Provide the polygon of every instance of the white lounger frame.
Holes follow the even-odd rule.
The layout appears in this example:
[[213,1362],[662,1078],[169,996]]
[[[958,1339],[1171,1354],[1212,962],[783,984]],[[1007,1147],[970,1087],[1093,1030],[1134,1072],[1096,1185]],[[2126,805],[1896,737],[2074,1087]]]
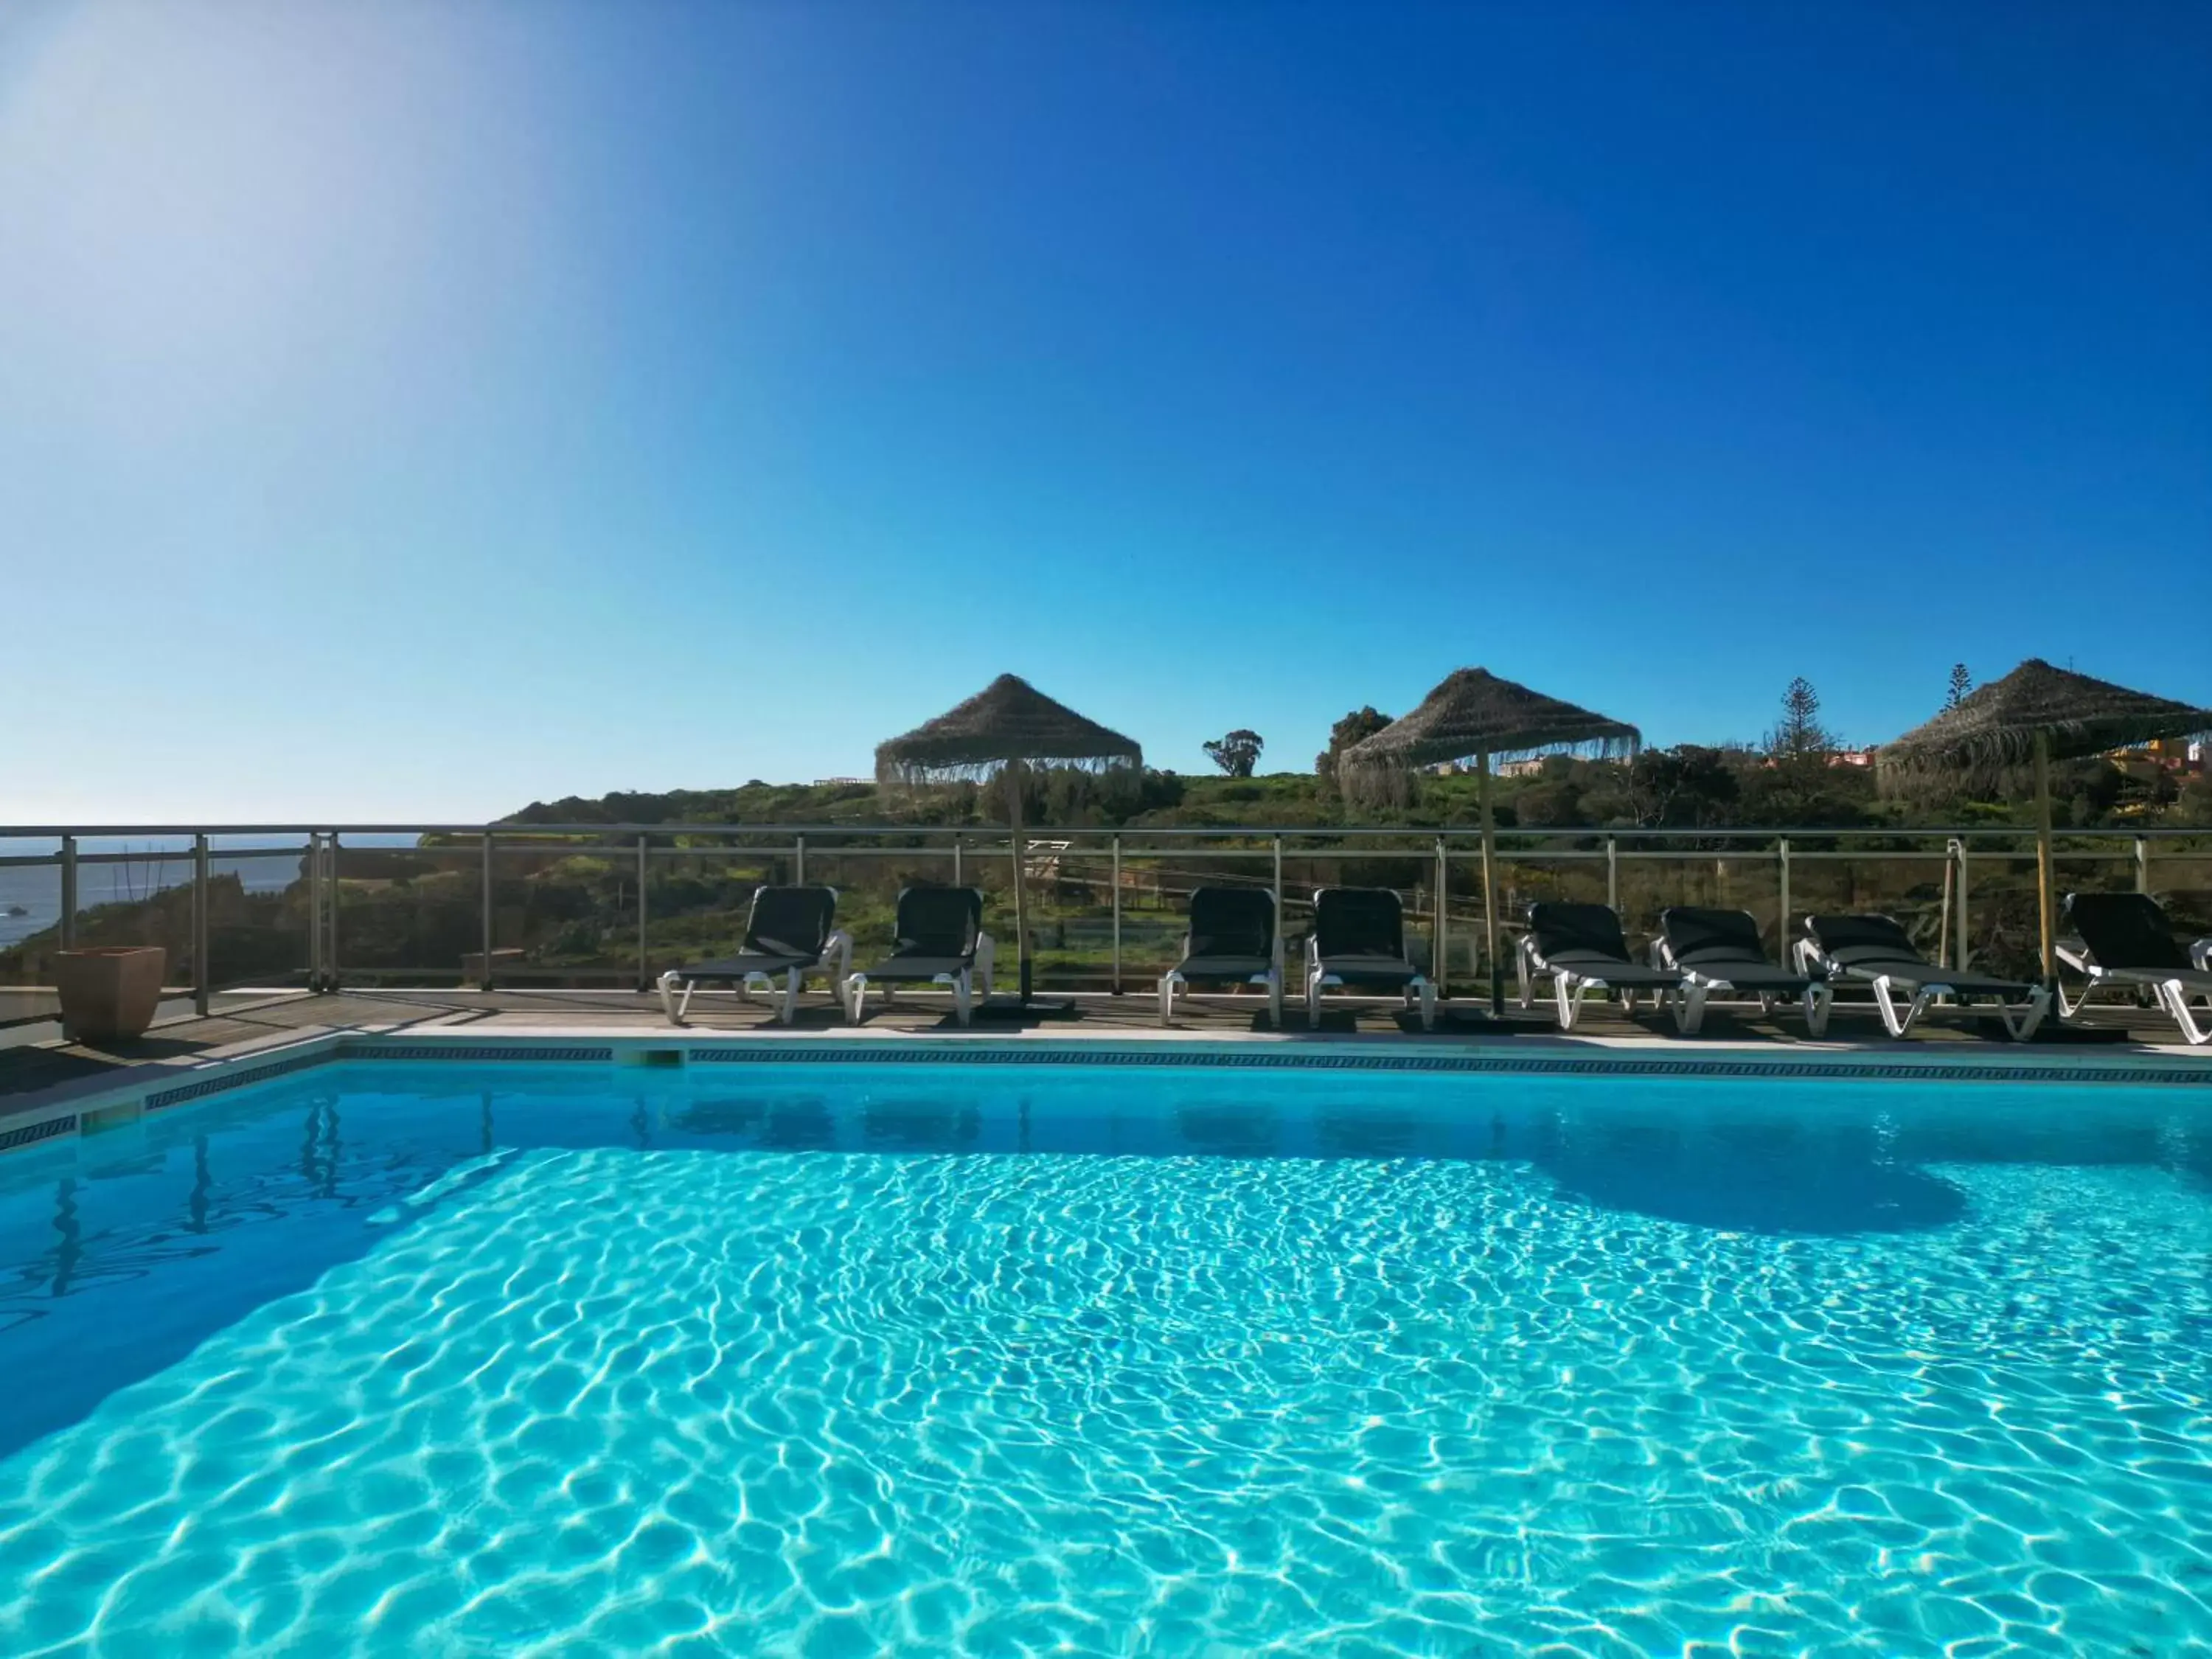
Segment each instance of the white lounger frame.
[[[994,973],[995,944],[990,933],[979,931],[971,965],[957,973],[935,975],[929,983],[948,987],[952,994],[957,1023],[963,1027],[971,1024],[976,983],[979,979],[986,999],[991,994]],[[843,1006],[848,1024],[860,1024],[870,976],[864,971],[846,974],[840,981]],[[886,980],[880,982],[885,1007],[893,1006],[898,981]],[[921,982],[908,980],[908,986]]]
[[[1686,968],[1675,961],[1663,937],[1650,942],[1651,965],[1681,974],[1684,983],[1673,1005],[1678,1029],[1683,1035],[1697,1035],[1700,1030],[1708,999],[1716,992],[1735,992],[1736,986],[1724,976],[1694,968]],[[1804,1012],[1808,1037],[1816,1041],[1824,1038],[1833,1000],[1833,988],[1823,980],[1802,975],[1812,981],[1804,992]],[[1763,990],[1749,993],[1756,998],[1762,1014],[1771,1016],[1782,994]]]
[[[738,999],[748,1002],[755,982],[769,988],[780,1024],[791,1024],[797,995],[807,974],[829,973],[834,994],[849,975],[852,945],[850,936],[840,929],[828,936],[822,955],[814,962],[775,973],[750,972],[736,983]],[[666,1015],[672,1024],[681,1027],[699,981],[685,977],[682,969],[671,969],[659,976],[656,985]],[[779,995],[776,982],[779,978],[783,981]],[[837,964],[833,969],[829,964],[834,957]]]
[[[1271,1024],[1275,1030],[1282,1030],[1284,967],[1279,942],[1273,965],[1267,973],[1249,976],[1245,983],[1267,987]],[[1179,969],[1171,969],[1161,975],[1158,982],[1158,1023],[1164,1027],[1171,1022],[1176,988],[1184,988],[1186,995],[1200,994],[1188,989],[1189,983]],[[1182,946],[1185,957],[1190,954],[1190,939],[1186,935]]]
[[[1962,994],[1940,976],[1943,970],[1937,964],[1929,964],[1929,978],[1909,981],[1917,986],[1902,1014],[1896,1005],[1904,982],[1889,975],[1869,975],[1858,970],[1839,968],[1829,962],[1814,941],[1808,938],[1796,941],[1792,955],[1801,975],[1824,974],[1832,982],[1842,981],[1869,985],[1885,1029],[1893,1038],[1905,1036],[1936,996]],[[2032,986],[2027,1003],[2017,1009],[1998,999],[1991,1004],[2010,1039],[2023,1042],[2032,1037],[2047,1015],[2052,1001],[2047,987]]]
[[[1613,987],[1600,975],[1553,966],[1540,955],[1533,933],[1523,933],[1517,940],[1515,951],[1519,1005],[1524,1012],[1534,1008],[1535,994],[1534,981],[1539,975],[1551,975],[1559,1026],[1564,1031],[1575,1029],[1584,1000],[1593,991],[1619,990],[1624,1012],[1634,1012],[1641,994],[1655,987]],[[1686,1016],[1680,1000],[1682,990],[1657,988],[1657,1006],[1666,1009],[1671,1005],[1679,1030],[1693,1034],[1697,1025],[1685,1023]],[[1698,1018],[1701,1021],[1703,1004],[1700,999]]]
[[[2061,1019],[2075,1018],[2091,994],[2100,988],[2148,994],[2154,1004],[2174,1020],[2185,1042],[2191,1046],[2212,1046],[2212,1024],[2200,1025],[2190,1006],[2191,996],[2205,994],[2185,985],[2178,978],[2158,980],[2148,977],[2148,971],[2122,970],[2118,974],[2096,963],[2078,939],[2057,943],[2054,951],[2061,963],[2083,975],[2087,981],[2079,996],[2069,1000],[2063,978],[2058,982],[2058,1004]],[[2212,971],[2212,937],[2196,941],[2190,948],[2190,956],[2198,971]]]
[[[1329,986],[1343,987],[1344,981],[1338,975],[1322,970],[1317,940],[1309,935],[1306,945],[1305,993],[1309,1024],[1317,1024],[1321,1015],[1323,989]],[[1428,976],[1417,969],[1405,988],[1402,1001],[1409,1006],[1418,1002],[1423,1030],[1434,1030],[1437,998],[1435,985]],[[1410,958],[1404,958],[1406,967],[1414,967]]]

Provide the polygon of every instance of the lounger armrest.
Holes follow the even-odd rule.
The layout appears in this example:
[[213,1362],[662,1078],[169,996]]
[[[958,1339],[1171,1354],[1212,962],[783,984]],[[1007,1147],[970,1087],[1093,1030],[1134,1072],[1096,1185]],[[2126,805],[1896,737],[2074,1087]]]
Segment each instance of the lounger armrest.
[[2198,971],[2212,971],[2212,935],[2196,940],[2190,949],[2191,957]]

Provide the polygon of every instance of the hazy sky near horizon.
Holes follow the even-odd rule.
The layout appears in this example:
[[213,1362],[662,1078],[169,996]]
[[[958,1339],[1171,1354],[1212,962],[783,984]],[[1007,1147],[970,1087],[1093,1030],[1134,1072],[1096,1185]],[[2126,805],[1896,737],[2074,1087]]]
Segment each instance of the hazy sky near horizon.
[[1203,769],[1202,739],[1246,725],[1302,767],[1349,707],[1403,712],[1450,668],[1475,663],[1639,724],[1654,743],[1755,738],[1801,672],[1847,738],[1878,742],[1933,712],[1954,659],[1988,679],[2031,654],[2212,705],[2212,6],[2051,5],[778,3],[14,0],[0,25],[0,822],[479,817],[555,795],[865,773],[873,746],[1010,671],[1141,741],[1154,765]]

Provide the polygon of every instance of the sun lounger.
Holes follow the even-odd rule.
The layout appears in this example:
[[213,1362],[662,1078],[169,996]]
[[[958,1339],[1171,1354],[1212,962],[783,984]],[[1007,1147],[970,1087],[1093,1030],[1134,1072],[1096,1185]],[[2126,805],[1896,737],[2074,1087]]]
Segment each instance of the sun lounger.
[[1158,979],[1159,1022],[1164,1026],[1172,1018],[1175,994],[1179,987],[1258,984],[1267,988],[1271,1023],[1279,1030],[1282,1018],[1282,971],[1277,951],[1275,903],[1270,892],[1248,888],[1200,887],[1191,893],[1188,928],[1182,959]]
[[1516,945],[1516,968],[1521,1007],[1533,1007],[1537,976],[1550,975],[1561,1030],[1573,1030],[1585,997],[1593,990],[1620,993],[1625,1008],[1632,1011],[1641,992],[1654,991],[1662,1004],[1682,988],[1683,975],[1675,970],[1640,964],[1631,957],[1618,916],[1609,906],[1544,901],[1528,906],[1528,927]]
[[1686,1035],[1698,1031],[1708,998],[1718,991],[1755,995],[1763,1012],[1771,1012],[1778,999],[1791,998],[1802,1002],[1808,1036],[1817,1039],[1825,1034],[1833,992],[1825,980],[1778,966],[1765,954],[1757,922],[1749,913],[1739,910],[1695,907],[1668,907],[1661,915],[1661,937],[1653,943],[1653,966],[1679,970],[1683,987],[1674,1003],[1678,1027]]
[[[747,998],[755,981],[774,988],[780,978],[783,984],[776,1016],[784,1025],[791,1024],[795,998],[806,973],[828,970],[835,985],[841,984],[849,970],[851,943],[848,935],[833,928],[837,893],[833,889],[822,886],[763,886],[755,891],[745,933],[737,956],[667,970],[657,982],[665,1011],[672,1024],[683,1025],[695,989],[702,983],[734,983],[741,997]],[[839,958],[836,969],[828,967],[833,954]]]
[[1424,1030],[1434,1029],[1436,992],[1432,980],[1413,964],[1405,947],[1401,903],[1389,890],[1338,887],[1321,889],[1315,895],[1315,922],[1307,946],[1306,998],[1310,1021],[1319,1021],[1323,988],[1333,985],[1347,990],[1395,993],[1409,1000],[1418,999]]
[[[1853,981],[1869,985],[1884,1026],[1893,1036],[1904,1036],[1936,995],[1950,994],[1962,1004],[1975,997],[1988,997],[2012,1040],[2025,1041],[2033,1036],[2049,1011],[2050,994],[2045,987],[1935,964],[1921,955],[1899,922],[1881,914],[1850,915],[1811,915],[1805,918],[1806,936],[1796,943],[1796,964],[1802,972],[1824,974],[1832,982]],[[1900,991],[1911,998],[1909,1006],[1900,1015],[1895,1000]]]
[[2087,977],[2081,994],[2069,1004],[2063,979],[2058,990],[2062,1018],[2074,1017],[2092,991],[2106,986],[2149,992],[2159,1006],[2175,1020],[2185,1041],[2195,1047],[2212,1043],[2212,1018],[2201,1026],[2189,1005],[2193,998],[2212,999],[2212,940],[2200,940],[2187,951],[2175,936],[2163,908],[2147,895],[2137,893],[2068,894],[2063,912],[2080,939],[2057,945],[2059,961]]
[[866,990],[871,982],[883,986],[886,1006],[890,1003],[894,987],[903,984],[943,984],[951,988],[958,1024],[969,1024],[978,970],[987,996],[992,977],[994,946],[991,936],[981,930],[982,896],[971,888],[910,887],[901,890],[896,902],[895,948],[881,963],[844,976],[842,986],[848,1018],[856,1024],[863,1018]]

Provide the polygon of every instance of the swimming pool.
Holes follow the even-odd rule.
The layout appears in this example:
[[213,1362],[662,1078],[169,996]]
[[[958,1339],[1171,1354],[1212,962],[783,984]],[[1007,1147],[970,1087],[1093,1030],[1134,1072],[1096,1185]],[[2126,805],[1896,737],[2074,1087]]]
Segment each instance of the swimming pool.
[[345,1063],[214,1098],[117,1132],[0,1158],[0,1652],[1450,1654],[2212,1652],[2212,1090],[1060,1066],[615,1066]]

